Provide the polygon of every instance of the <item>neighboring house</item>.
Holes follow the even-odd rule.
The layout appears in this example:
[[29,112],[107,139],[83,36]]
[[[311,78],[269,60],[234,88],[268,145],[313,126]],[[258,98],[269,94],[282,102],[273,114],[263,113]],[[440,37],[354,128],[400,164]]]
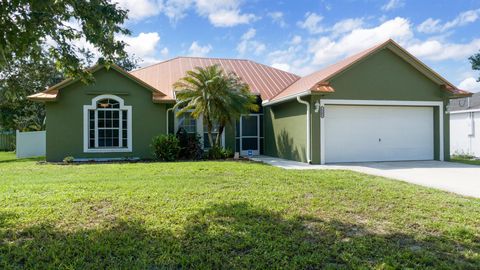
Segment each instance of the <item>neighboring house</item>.
[[480,93],[476,93],[470,97],[453,100],[449,104],[448,109],[450,116],[450,147],[452,155],[470,155],[480,157]]
[[302,77],[248,60],[182,57],[176,58],[128,73],[116,66],[107,69],[99,65],[92,70],[96,82],[87,86],[76,80],[67,80],[40,93],[30,96],[32,100],[45,101],[47,114],[47,161],[58,161],[67,156],[88,159],[111,158],[148,158],[152,157],[150,145],[152,137],[159,134],[175,133],[180,126],[205,138],[202,119],[196,120],[189,117],[175,118],[172,108],[175,102],[175,95],[172,84],[185,75],[186,71],[198,67],[218,64],[226,70],[235,72],[249,85],[252,93],[257,94],[263,110],[240,118],[235,126],[227,128],[222,141],[224,146],[245,155],[249,152],[318,164],[338,162],[417,160],[443,160],[449,158],[449,116],[444,112],[449,99],[470,96],[470,93],[458,89],[391,40],[380,44],[308,76]]

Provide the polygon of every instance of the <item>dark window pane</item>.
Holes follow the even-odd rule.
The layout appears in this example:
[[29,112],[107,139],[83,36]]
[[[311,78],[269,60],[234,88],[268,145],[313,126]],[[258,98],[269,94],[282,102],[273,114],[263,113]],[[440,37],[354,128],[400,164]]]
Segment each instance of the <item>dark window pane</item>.
[[101,119],[105,118],[105,111],[100,111],[96,112],[98,113],[98,118]]
[[105,113],[107,114],[105,114],[107,119],[113,118],[112,117],[112,111],[106,111]]
[[93,110],[89,110],[89,116],[90,120],[94,120],[95,116],[95,111]]
[[118,119],[114,119],[113,122],[113,127],[114,127],[118,128],[119,126],[119,120]]
[[113,137],[112,136],[112,130],[106,130],[106,135],[105,136],[109,138]]
[[99,136],[98,142],[98,146],[101,147],[105,147],[106,143],[104,138],[100,137]]
[[118,119],[119,117],[119,111],[113,111],[112,114],[113,118]]
[[112,146],[117,147],[119,146],[119,139],[117,138],[113,138],[112,142]]
[[243,138],[242,141],[242,148],[244,151],[249,150],[258,150],[258,139],[256,138]]
[[128,111],[124,110],[122,112],[122,117],[124,120],[127,119],[127,112]]
[[264,137],[264,132],[263,127],[264,127],[263,123],[264,125],[263,120],[263,115],[258,116],[260,117],[259,121],[261,122],[259,122],[260,126],[260,137]]
[[91,135],[89,135],[91,139],[95,137],[95,131],[94,130],[90,130],[89,134]]
[[123,147],[128,147],[127,143],[127,139],[125,137],[123,140]]
[[[204,148],[209,148],[211,147],[208,137],[208,133],[204,133]],[[218,133],[212,133],[212,138],[215,142]]]
[[258,132],[257,117],[255,116],[250,116],[246,117],[243,117],[242,120],[242,136],[258,136]]
[[240,152],[240,139],[236,139],[235,150],[236,152]]
[[112,133],[113,137],[114,137],[118,138],[119,134],[119,130],[111,130],[114,132]]
[[90,141],[89,146],[90,148],[94,148],[95,146],[95,140],[93,139],[91,140]]
[[99,128],[98,133],[99,138],[104,138],[105,136],[105,130],[104,129],[100,129]]
[[124,129],[122,132],[122,136],[123,138],[127,138],[128,137],[127,132],[128,131]]
[[106,145],[104,146],[108,147],[111,147],[112,145],[112,141],[113,140],[109,139],[104,140],[106,141]]

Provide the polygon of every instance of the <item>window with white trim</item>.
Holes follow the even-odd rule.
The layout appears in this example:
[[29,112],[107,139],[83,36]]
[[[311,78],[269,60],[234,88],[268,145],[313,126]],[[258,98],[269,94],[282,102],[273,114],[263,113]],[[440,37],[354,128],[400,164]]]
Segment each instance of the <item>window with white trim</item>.
[[197,132],[197,123],[196,119],[192,117],[190,113],[184,113],[182,117],[179,120],[179,128],[184,128],[187,133],[192,134]]
[[131,151],[131,106],[124,106],[124,101],[119,97],[112,95],[102,95],[94,98],[91,105],[84,106],[84,124],[86,132],[84,134],[84,152],[124,152]]

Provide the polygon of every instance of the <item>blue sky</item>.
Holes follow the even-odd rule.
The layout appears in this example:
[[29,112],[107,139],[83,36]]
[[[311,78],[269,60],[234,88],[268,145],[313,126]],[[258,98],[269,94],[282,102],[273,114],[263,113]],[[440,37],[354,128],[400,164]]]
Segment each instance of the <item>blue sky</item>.
[[343,1],[315,0],[275,1],[265,0],[112,0],[130,12],[126,27],[132,30],[132,36],[123,38],[129,45],[127,50],[142,59],[143,66],[174,57],[187,55],[196,56],[238,58],[247,58],[301,75],[305,75],[343,58],[387,39],[392,38],[447,79],[461,88],[473,91],[480,91],[480,85],[475,79],[479,77],[479,72],[472,71],[467,58],[480,50],[480,0],[439,0],[433,1],[421,0],[347,0]]

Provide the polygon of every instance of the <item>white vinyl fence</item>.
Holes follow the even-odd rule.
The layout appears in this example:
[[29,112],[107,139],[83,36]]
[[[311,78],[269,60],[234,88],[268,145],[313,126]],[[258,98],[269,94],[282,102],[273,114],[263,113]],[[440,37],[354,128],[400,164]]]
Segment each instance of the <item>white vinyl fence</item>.
[[45,156],[46,152],[46,131],[24,132],[19,132],[17,129],[16,136],[16,158],[24,158],[41,156]]

